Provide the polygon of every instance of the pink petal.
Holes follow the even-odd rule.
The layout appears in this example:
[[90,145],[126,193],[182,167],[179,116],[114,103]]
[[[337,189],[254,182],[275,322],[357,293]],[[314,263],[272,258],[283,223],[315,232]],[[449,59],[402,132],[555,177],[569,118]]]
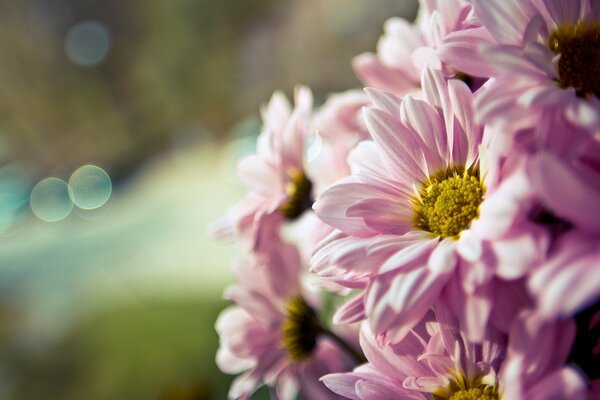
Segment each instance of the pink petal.
[[480,50],[480,46],[495,44],[494,40],[486,29],[482,27],[474,28],[452,32],[445,37],[442,44],[438,48],[439,57],[446,63],[450,65],[457,70],[476,77],[489,77],[494,75],[495,71],[493,67],[486,58],[481,55]]
[[388,169],[395,179],[401,181],[416,182],[420,182],[424,180],[428,177],[428,172],[427,165],[423,156],[414,152],[414,148],[422,148],[421,142],[420,138],[404,126],[398,119],[387,113],[378,109],[368,109],[365,113],[367,125],[374,140],[379,146],[380,152],[388,161],[389,168]]
[[553,21],[555,26],[561,26],[566,24],[575,25],[580,18],[581,8],[580,0],[543,0],[545,7]]
[[525,232],[493,241],[491,245],[497,260],[497,275],[505,279],[510,280],[520,278],[524,276],[538,263],[543,260],[550,243],[550,239],[545,230],[541,229],[530,232]]
[[228,374],[237,374],[241,372],[249,369],[255,366],[256,362],[252,359],[244,358],[237,357],[226,348],[220,347],[217,352],[216,359],[216,363],[220,370]]
[[353,66],[356,74],[366,85],[383,89],[396,94],[403,94],[418,89],[419,85],[418,80],[407,75],[405,71],[399,68],[385,66],[381,62],[374,54],[363,54],[356,57],[353,62]]
[[321,380],[331,391],[347,398],[354,400],[362,400],[356,393],[355,385],[359,381],[359,377],[353,374],[349,373],[336,373],[332,374],[329,374],[322,377]]
[[347,209],[357,202],[369,198],[373,197],[373,192],[370,186],[349,181],[348,183],[341,183],[333,185],[322,193],[314,204],[313,209],[321,220],[345,233],[361,237],[376,235],[376,232],[367,226],[361,218],[356,217],[352,218],[347,216]]
[[372,103],[377,107],[385,111],[394,116],[399,117],[400,107],[402,100],[390,93],[373,88],[368,87],[364,89]]
[[364,295],[359,295],[348,301],[341,307],[337,310],[333,317],[333,324],[348,324],[357,322],[363,320],[366,316],[364,304]]
[[485,48],[483,51],[498,72],[510,74],[519,74],[526,78],[530,79],[543,80],[546,76],[545,71],[541,70],[533,63],[524,57],[522,48],[520,46],[508,45],[498,45]]
[[282,190],[280,177],[275,166],[271,164],[257,155],[250,155],[243,158],[238,164],[237,173],[241,181],[247,185],[253,191],[265,197],[276,195],[276,193]]
[[598,209],[600,202],[600,191],[581,180],[577,174],[554,156],[549,153],[540,153],[531,160],[529,169],[531,180],[543,203],[557,215],[570,221],[582,228],[594,232],[600,232],[600,215]]
[[361,200],[348,208],[346,215],[351,218],[357,217],[362,218],[366,225],[370,228],[382,234],[403,234],[413,229],[412,222],[412,210],[408,207],[398,204],[399,199],[392,200],[379,198],[373,198],[371,199]]
[[411,96],[405,96],[401,106],[401,116],[406,125],[412,128],[421,137],[423,146],[421,151],[425,154],[427,161],[427,167],[432,173],[445,167],[447,160],[448,148],[445,135],[439,134],[445,130],[443,118],[439,114],[431,105],[421,100],[415,99]]
[[515,0],[505,0],[501,1],[493,0],[474,0],[473,3],[475,13],[494,38],[500,43],[511,44],[520,44],[527,24],[531,18],[535,15],[536,11],[529,1]]
[[[445,239],[439,242],[431,254],[427,264],[430,270],[437,274],[444,274],[453,271],[457,261],[456,252],[456,246],[452,239]],[[433,239],[437,242],[439,239]]]
[[528,390],[527,398],[534,400],[561,400],[565,399],[574,400],[584,400],[586,397],[586,382],[582,375],[573,368],[569,367],[565,367],[553,373],[548,375],[542,380],[538,382]]
[[420,257],[430,252],[439,241],[435,238],[433,239],[425,240],[414,243],[405,242],[403,248],[387,259],[385,263],[381,267],[377,273],[382,274],[402,268],[412,263]]

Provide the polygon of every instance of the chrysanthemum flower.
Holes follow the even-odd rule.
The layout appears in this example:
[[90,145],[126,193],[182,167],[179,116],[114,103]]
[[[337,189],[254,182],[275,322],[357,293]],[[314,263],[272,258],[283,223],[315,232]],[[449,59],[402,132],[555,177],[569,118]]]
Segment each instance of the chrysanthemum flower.
[[497,78],[481,93],[476,107],[485,121],[497,121],[514,124],[534,125],[540,122],[539,110],[547,108],[563,113],[574,123],[596,130],[600,127],[600,24],[599,3],[595,0],[473,0],[476,15],[494,38],[497,44],[486,48],[484,53],[498,72]]
[[465,84],[457,80],[446,81],[441,72],[427,69],[423,77],[423,101],[407,96],[401,101],[391,95],[370,91],[376,107],[364,113],[374,142],[362,142],[350,156],[352,175],[329,188],[317,199],[314,208],[320,218],[337,229],[317,250],[311,266],[319,275],[346,287],[365,290],[341,311],[345,321],[356,320],[365,315],[376,333],[388,332],[391,338],[399,340],[419,321],[450,282],[464,294],[458,298],[453,291],[453,304],[473,339],[480,336],[492,310],[496,278],[516,279],[525,275],[533,265],[543,257],[548,243],[546,235],[527,221],[514,223],[519,215],[519,198],[528,194],[527,181],[517,174],[502,179],[498,186],[499,170],[492,151],[485,150],[484,128],[475,124],[472,108],[472,94]]
[[213,227],[217,237],[221,232],[237,234],[250,241],[251,249],[258,250],[262,248],[265,240],[278,230],[282,220],[295,220],[311,207],[313,200],[312,181],[308,178],[304,166],[305,143],[308,133],[313,100],[311,92],[306,87],[297,87],[295,95],[296,106],[293,110],[284,95],[278,92],[273,95],[266,108],[262,109],[263,127],[257,143],[257,153],[243,158],[238,166],[238,176],[248,187],[249,191],[241,201],[229,211],[228,216]]
[[274,234],[279,234],[282,227],[297,226],[286,237],[302,248],[306,258],[310,256],[317,242],[327,235],[331,229],[314,216],[311,209],[315,196],[327,186],[348,174],[347,155],[361,139],[369,136],[359,111],[369,100],[363,92],[350,91],[332,96],[314,115],[312,108],[312,94],[306,87],[297,87],[295,95],[295,109],[292,108],[283,94],[276,92],[262,112],[264,126],[258,139],[257,152],[242,159],[238,166],[238,175],[248,188],[248,192],[243,199],[230,210],[226,218],[214,224],[212,231],[216,237],[236,237],[250,243],[250,249],[258,254],[268,250],[268,239]]
[[262,258],[268,264],[240,263],[235,270],[238,285],[230,287],[224,295],[237,304],[222,312],[216,324],[220,339],[220,346],[217,356],[217,363],[222,371],[229,373],[244,373],[232,383],[229,397],[233,399],[241,398],[246,399],[262,384],[270,385],[278,399],[287,400],[295,399],[298,392],[306,400],[334,399],[338,397],[329,392],[318,379],[326,373],[349,370],[356,362],[339,347],[340,343],[346,343],[340,337],[325,329],[317,315],[318,299],[304,288],[300,280],[303,270],[297,250],[273,237],[270,255]]
[[492,43],[492,38],[473,16],[471,4],[464,0],[421,0],[417,20],[413,25],[402,18],[392,18],[384,24],[384,33],[377,44],[377,54],[367,53],[357,56],[354,61],[354,68],[359,78],[368,86],[387,91],[399,96],[409,93],[417,94],[420,89],[420,78],[424,67],[429,66],[443,71],[447,77],[456,77],[464,80],[473,88],[478,88],[493,71],[477,51],[480,45]]
[[576,370],[565,365],[570,344],[573,338],[572,325],[541,325],[536,321],[528,320],[526,315],[515,323],[508,340],[508,346],[504,335],[489,329],[482,343],[471,343],[460,330],[456,321],[437,312],[436,319],[429,315],[399,343],[391,344],[372,334],[366,324],[361,331],[361,345],[369,362],[357,368],[351,373],[338,373],[325,376],[322,381],[333,391],[353,400],[385,400],[389,399],[408,400],[518,400],[585,399],[585,380]]

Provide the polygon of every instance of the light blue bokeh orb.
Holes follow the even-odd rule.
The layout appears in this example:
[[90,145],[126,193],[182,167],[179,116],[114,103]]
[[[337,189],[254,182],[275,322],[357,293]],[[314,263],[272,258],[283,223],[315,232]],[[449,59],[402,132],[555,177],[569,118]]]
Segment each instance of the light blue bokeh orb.
[[110,48],[110,44],[108,30],[103,24],[93,21],[83,21],[70,28],[65,39],[65,50],[68,58],[75,64],[83,66],[93,66],[101,62],[106,56]]
[[74,206],[69,196],[69,190],[66,182],[58,178],[50,177],[39,182],[33,189],[30,195],[30,208],[37,217],[46,222],[53,222],[61,220],[68,216]]
[[73,203],[78,207],[85,210],[91,210],[96,209],[104,205],[109,199],[112,192],[112,185],[110,177],[102,168],[92,165],[86,165],[77,169],[71,176],[69,180],[69,194]]

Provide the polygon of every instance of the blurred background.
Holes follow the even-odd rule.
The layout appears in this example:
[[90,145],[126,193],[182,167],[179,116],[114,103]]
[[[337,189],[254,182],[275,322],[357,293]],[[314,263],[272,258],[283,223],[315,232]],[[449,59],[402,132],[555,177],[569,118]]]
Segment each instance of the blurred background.
[[254,150],[254,141],[260,129],[258,109],[277,88],[291,95],[295,83],[309,84],[320,102],[331,92],[361,87],[351,68],[352,56],[374,49],[384,21],[391,16],[415,17],[416,0],[168,0],[0,0],[0,399],[225,399],[231,378],[220,373],[213,362],[218,343],[213,321],[226,304],[221,298],[222,289],[231,281],[230,264],[237,251],[232,245],[212,242],[205,234],[207,224],[223,214],[244,193],[233,173],[237,158]]

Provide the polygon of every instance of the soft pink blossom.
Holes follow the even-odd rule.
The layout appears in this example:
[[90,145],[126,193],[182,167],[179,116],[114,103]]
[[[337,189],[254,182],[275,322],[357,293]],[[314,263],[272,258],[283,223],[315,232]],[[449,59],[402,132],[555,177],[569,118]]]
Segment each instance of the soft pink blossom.
[[227,217],[212,226],[215,236],[237,238],[249,244],[249,248],[259,255],[268,250],[270,237],[274,234],[283,234],[288,240],[299,245],[305,258],[309,257],[318,241],[331,232],[331,228],[314,216],[311,209],[314,197],[333,182],[349,174],[349,168],[346,160],[349,153],[360,140],[367,138],[369,134],[362,118],[361,108],[369,103],[365,92],[351,91],[334,95],[313,114],[311,93],[306,87],[297,87],[295,95],[295,109],[291,107],[284,95],[278,92],[274,94],[267,106],[262,111],[264,124],[258,140],[256,154],[250,155],[241,160],[238,166],[238,177],[249,188],[244,198],[229,211]]
[[243,373],[233,382],[229,395],[231,399],[241,398],[246,399],[261,385],[265,384],[273,388],[274,395],[280,400],[293,400],[299,392],[306,400],[334,399],[338,397],[327,391],[318,380],[321,375],[331,372],[348,370],[352,365],[351,360],[329,338],[319,336],[312,352],[306,359],[294,360],[284,344],[284,325],[289,317],[289,307],[291,302],[300,297],[314,309],[318,309],[318,298],[304,287],[301,281],[303,268],[297,249],[272,237],[269,256],[263,258],[265,264],[240,262],[234,270],[238,284],[226,289],[225,297],[237,304],[222,312],[216,323],[216,328],[220,338],[220,346],[217,356],[217,364],[222,371],[233,374]]
[[399,343],[393,344],[373,334],[365,323],[361,332],[361,345],[369,362],[356,368],[352,373],[338,373],[325,376],[323,380],[331,390],[350,399],[359,400],[415,399],[428,400],[435,398],[447,398],[457,393],[464,396],[466,391],[471,390],[470,397],[459,398],[480,398],[485,390],[489,398],[517,400],[585,399],[585,378],[573,368],[565,365],[574,335],[573,324],[544,324],[525,313],[515,322],[508,337],[489,328],[482,343],[472,343],[460,329],[458,323],[447,313],[437,308],[435,317],[430,313]]
[[[597,65],[597,52],[598,42],[584,44],[587,48],[575,49],[573,44],[558,42],[553,35],[557,32],[566,32],[576,27],[593,26],[597,30],[600,19],[597,0],[473,0],[473,6],[477,17],[495,40],[495,44],[484,48],[482,52],[496,71],[495,77],[479,94],[476,107],[483,121],[520,126],[535,126],[541,118],[540,110],[549,109],[554,113],[561,113],[574,123],[595,131],[600,128],[600,100],[594,83],[599,70],[579,70],[586,63],[587,67]],[[578,55],[566,59],[565,51],[583,51]],[[581,87],[580,78],[589,82]],[[560,68],[561,62],[567,64]]]
[[387,91],[400,96],[408,93],[419,94],[421,82],[420,77],[425,66],[441,69],[448,78],[460,73],[472,80],[473,87],[478,87],[492,72],[484,58],[479,55],[478,50],[479,46],[493,42],[492,38],[473,16],[470,3],[463,0],[421,0],[417,20],[413,25],[402,18],[392,18],[384,24],[384,33],[377,44],[377,54],[367,53],[357,56],[354,61],[354,67],[358,76],[368,86]]
[[[365,316],[376,333],[388,332],[396,340],[401,339],[425,314],[431,304],[447,291],[452,304],[473,339],[480,335],[492,312],[497,279],[512,280],[522,278],[544,257],[548,243],[548,235],[522,214],[520,204],[530,202],[531,189],[522,169],[501,178],[497,157],[490,148],[483,128],[475,123],[472,107],[472,94],[465,84],[457,80],[446,81],[439,71],[426,69],[423,78],[423,101],[407,96],[401,101],[390,94],[370,90],[375,107],[367,110],[365,115],[373,140],[362,142],[351,154],[349,159],[353,175],[338,182],[319,196],[314,208],[320,218],[337,229],[316,250],[311,267],[322,278],[344,287],[364,290],[341,311],[340,321],[355,321]],[[485,192],[475,218],[455,237],[441,236],[416,225],[414,207],[423,185],[434,174],[456,166],[477,170]]]

